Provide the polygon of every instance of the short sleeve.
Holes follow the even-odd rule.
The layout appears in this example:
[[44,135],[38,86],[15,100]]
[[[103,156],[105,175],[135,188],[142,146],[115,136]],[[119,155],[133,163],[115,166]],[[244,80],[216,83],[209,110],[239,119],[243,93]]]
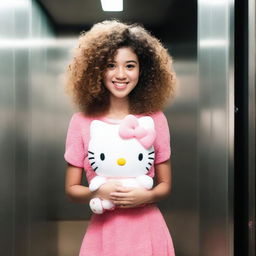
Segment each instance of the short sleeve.
[[68,163],[77,167],[83,168],[84,166],[85,153],[83,140],[82,135],[81,122],[81,118],[79,115],[79,113],[75,113],[72,117],[70,121],[67,133],[66,143],[66,147],[65,151],[64,158]]
[[158,164],[167,161],[170,157],[171,153],[170,140],[170,134],[169,129],[168,122],[165,116],[162,112],[157,112],[153,117],[155,125],[156,135],[156,139],[154,144],[155,150],[155,164]]

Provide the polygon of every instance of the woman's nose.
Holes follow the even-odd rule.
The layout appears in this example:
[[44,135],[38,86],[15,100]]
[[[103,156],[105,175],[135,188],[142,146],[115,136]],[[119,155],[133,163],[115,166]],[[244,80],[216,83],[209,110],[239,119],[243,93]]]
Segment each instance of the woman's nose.
[[116,72],[116,78],[119,79],[125,79],[126,78],[126,74],[124,69],[122,68],[118,68]]

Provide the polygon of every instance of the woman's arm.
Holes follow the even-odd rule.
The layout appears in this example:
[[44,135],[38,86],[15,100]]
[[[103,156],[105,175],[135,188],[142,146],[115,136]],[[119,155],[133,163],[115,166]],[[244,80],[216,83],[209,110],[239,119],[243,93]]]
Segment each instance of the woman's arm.
[[150,191],[148,192],[151,192],[151,197],[149,201],[149,203],[151,203],[159,201],[165,198],[170,194],[171,190],[171,185],[172,181],[171,176],[171,163],[169,159],[168,161],[161,163],[155,166],[156,183],[157,185]]
[[70,165],[68,165],[66,173],[66,177],[65,188],[66,194],[69,199],[74,202],[87,203],[89,202],[92,197],[92,193],[90,191],[88,187],[81,185],[81,184],[83,169],[81,168]]
[[93,192],[90,191],[88,187],[81,185],[81,184],[83,169],[78,167],[73,166],[69,164],[68,165],[66,175],[65,189],[67,197],[72,201],[74,202],[85,203],[89,203],[90,200],[95,197],[99,197],[103,199],[110,199],[110,193],[116,190],[120,183],[112,180],[101,186],[97,191]]
[[128,208],[135,207],[142,204],[149,203],[153,203],[159,201],[163,199],[169,195],[171,190],[171,164],[169,159],[168,161],[155,165],[156,185],[152,190],[147,190],[143,188],[132,188],[118,187],[117,192],[112,192],[110,199],[117,205],[122,208]]

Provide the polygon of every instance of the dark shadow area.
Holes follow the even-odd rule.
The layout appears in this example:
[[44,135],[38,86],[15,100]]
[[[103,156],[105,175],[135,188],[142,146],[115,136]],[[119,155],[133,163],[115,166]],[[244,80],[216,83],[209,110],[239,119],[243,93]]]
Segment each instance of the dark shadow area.
[[248,255],[248,247],[249,243],[248,238],[248,195],[248,173],[249,169],[248,162],[248,139],[249,141],[248,130],[249,100],[248,89],[248,40],[247,42],[248,34],[248,1],[236,1],[235,4],[235,79],[235,104],[236,108],[235,121],[235,154],[234,158],[235,174],[234,179],[235,177],[234,216],[234,240],[235,256]]

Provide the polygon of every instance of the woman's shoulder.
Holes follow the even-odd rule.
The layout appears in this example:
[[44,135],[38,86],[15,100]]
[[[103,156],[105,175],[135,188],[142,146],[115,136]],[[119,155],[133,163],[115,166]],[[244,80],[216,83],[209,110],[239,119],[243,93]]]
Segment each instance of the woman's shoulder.
[[157,111],[159,112],[155,112],[150,115],[151,116],[153,120],[155,125],[155,129],[157,130],[161,130],[163,129],[165,130],[168,126],[169,128],[169,123],[166,116],[163,111]]
[[94,119],[94,117],[86,115],[85,113],[81,112],[77,112],[73,113],[73,114],[71,118],[71,120],[78,122],[83,122],[90,121]]
[[162,112],[164,111],[159,111],[152,113],[148,116],[150,116],[156,121],[166,120],[166,117],[164,113]]
[[70,121],[70,127],[75,127],[73,128],[80,129],[82,127],[84,127],[90,125],[90,124],[93,119],[93,118],[88,116],[82,112],[76,112],[72,114]]
[[76,112],[72,114],[72,118],[75,119],[80,119],[87,118],[87,116],[82,112]]

